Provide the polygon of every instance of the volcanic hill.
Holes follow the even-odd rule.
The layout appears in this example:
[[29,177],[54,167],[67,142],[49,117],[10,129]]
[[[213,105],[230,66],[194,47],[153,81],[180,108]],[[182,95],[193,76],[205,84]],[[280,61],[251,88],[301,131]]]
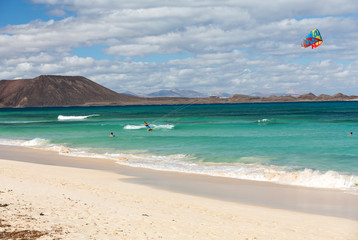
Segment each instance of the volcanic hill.
[[4,80],[0,81],[0,107],[37,107],[60,106],[75,106],[124,104],[133,103],[139,100],[139,98],[120,94],[102,86],[84,77],[78,76],[64,76],[42,75],[32,79],[10,80]]

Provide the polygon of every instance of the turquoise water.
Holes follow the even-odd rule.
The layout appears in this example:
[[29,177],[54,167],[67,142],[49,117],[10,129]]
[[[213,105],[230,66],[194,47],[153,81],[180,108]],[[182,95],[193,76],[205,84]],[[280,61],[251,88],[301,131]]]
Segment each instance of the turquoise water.
[[[252,104],[202,105],[88,107],[44,108],[0,109],[0,144],[9,145],[17,145],[55,150],[62,154],[112,159],[122,164],[164,170],[199,173],[220,176],[248,179],[314,187],[324,187],[356,190],[358,185],[358,102],[326,102],[324,103],[274,103]],[[153,132],[146,131],[143,121],[152,122]],[[115,138],[108,137],[111,132],[115,134]],[[348,135],[353,131],[353,136]]]

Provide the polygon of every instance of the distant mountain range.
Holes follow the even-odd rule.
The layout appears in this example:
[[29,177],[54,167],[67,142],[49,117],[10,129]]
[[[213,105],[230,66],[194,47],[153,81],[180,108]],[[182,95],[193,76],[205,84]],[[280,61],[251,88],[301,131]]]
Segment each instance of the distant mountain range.
[[167,90],[162,90],[147,94],[139,94],[127,91],[128,92],[124,92],[120,93],[129,96],[146,97],[148,98],[153,97],[169,97],[190,98],[204,98],[212,96],[227,98],[232,96],[232,94],[218,92],[210,94],[201,93],[197,91],[191,90],[184,90],[173,88],[175,89]]
[[349,96],[339,93],[332,96],[323,94],[318,96],[311,93],[297,96],[287,95],[278,96],[274,95],[266,97],[242,95],[238,94],[228,97],[223,97],[213,96],[207,97],[197,92],[189,90],[180,90],[176,89],[164,91],[160,91],[149,95],[153,97],[141,97],[128,94],[120,94],[102,86],[82,76],[66,76],[42,75],[32,79],[12,80],[0,80],[0,108],[23,107],[43,107],[66,106],[83,106],[116,105],[148,105],[181,104],[199,104],[242,103],[283,102],[316,101],[358,101],[358,96]]
[[[122,94],[130,96],[144,97],[148,98],[153,97],[171,97],[192,98],[204,98],[212,96],[214,96],[222,98],[228,98],[232,96],[233,94],[226,93],[220,92],[216,92],[209,94],[207,94],[192,90],[185,90],[174,88],[175,89],[167,90],[162,90],[147,94],[139,94],[127,91],[128,92],[124,92],[120,93]],[[303,94],[303,93],[297,90],[293,89],[289,90],[289,91],[282,93],[259,92],[257,92],[250,94],[250,96],[257,97],[268,97],[273,95],[278,96],[285,96],[290,95],[296,97]]]
[[149,97],[180,97],[195,98],[208,97],[208,96],[199,92],[191,90],[185,90],[174,89],[170,90],[163,90],[155,92],[148,94]]
[[273,95],[278,96],[288,96],[288,95],[292,96],[297,97],[303,94],[305,94],[300,91],[295,89],[291,89],[283,93],[278,93],[262,92],[255,92],[251,94],[250,95],[250,96],[261,97],[268,97]]

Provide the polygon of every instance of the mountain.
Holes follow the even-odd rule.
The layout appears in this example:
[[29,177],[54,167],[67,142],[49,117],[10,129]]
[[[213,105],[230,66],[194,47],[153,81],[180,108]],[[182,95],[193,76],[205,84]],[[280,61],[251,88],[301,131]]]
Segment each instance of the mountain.
[[[202,98],[209,97],[209,95],[204,94],[196,91],[190,90],[185,90],[173,89],[171,90],[162,90],[148,94],[140,94],[131,92],[129,91],[119,93],[121,94],[131,96],[142,97],[146,98],[153,97],[169,97],[190,98]],[[232,96],[232,94],[220,92],[214,92],[216,93],[211,93],[210,96],[212,96],[227,98]]]
[[137,94],[130,91],[125,91],[127,92],[121,92],[120,94],[129,96],[133,96],[147,98],[150,96],[143,94]]
[[268,97],[272,95],[272,93],[268,92],[264,91],[266,92],[254,92],[250,94],[250,96],[255,97]]
[[262,92],[255,92],[251,94],[250,95],[250,96],[259,97],[269,97],[273,95],[278,96],[290,96],[297,97],[303,94],[301,91],[295,89],[291,89],[287,91],[282,93],[283,92],[274,93],[266,92],[268,91]]
[[306,101],[312,101],[317,99],[317,96],[312,93],[307,93],[309,94],[304,94],[297,97],[298,99]]
[[119,94],[92,81],[84,77],[78,76],[64,76],[42,75],[32,79],[12,80],[0,80],[0,107],[33,107],[56,106],[72,106],[95,105],[124,104],[138,101],[139,98]]
[[204,94],[196,91],[190,90],[183,90],[177,89],[173,89],[171,90],[163,90],[155,92],[148,94],[149,97],[172,97],[191,98],[197,98],[206,97],[208,96]]
[[294,89],[290,89],[284,93],[286,94],[284,95],[290,95],[295,97],[299,96],[303,94],[300,90]]
[[231,94],[223,92],[213,92],[215,93],[211,93],[210,96],[214,96],[222,98],[228,98],[232,96],[234,94]]

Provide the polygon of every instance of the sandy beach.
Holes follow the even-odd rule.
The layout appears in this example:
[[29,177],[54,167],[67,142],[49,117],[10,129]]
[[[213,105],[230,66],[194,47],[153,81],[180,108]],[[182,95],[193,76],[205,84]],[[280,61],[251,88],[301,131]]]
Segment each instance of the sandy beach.
[[[56,153],[25,148],[0,146],[0,239],[242,239],[246,240],[250,239],[358,239],[357,201],[358,196],[339,191],[323,190],[313,191],[317,195],[306,196],[305,203],[286,204],[294,199],[301,199],[303,195],[310,195],[310,189],[279,186],[248,181],[240,181],[202,176],[128,168],[107,160],[66,157]],[[220,187],[229,185],[231,189],[238,188],[243,192],[225,196],[224,192],[231,191]],[[256,200],[259,195],[256,191],[266,191],[267,200]],[[282,198],[282,206],[273,200]],[[245,195],[243,185],[250,194]],[[191,189],[197,189],[198,194],[193,193]],[[334,206],[338,206],[337,210],[329,210]],[[211,190],[202,191],[209,186]],[[185,181],[191,188],[185,187]],[[327,197],[332,199],[323,202]],[[246,196],[242,198],[235,195]]]

